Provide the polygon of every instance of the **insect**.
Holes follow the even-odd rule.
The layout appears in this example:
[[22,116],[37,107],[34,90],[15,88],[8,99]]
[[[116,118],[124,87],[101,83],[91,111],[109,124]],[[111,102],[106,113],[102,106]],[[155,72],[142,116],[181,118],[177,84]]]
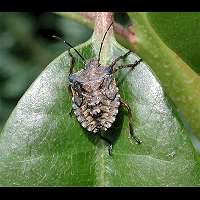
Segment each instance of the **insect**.
[[115,79],[113,75],[117,70],[128,67],[133,69],[135,67],[143,60],[141,59],[137,60],[135,63],[122,66],[116,67],[117,62],[122,59],[126,58],[131,52],[131,50],[115,59],[109,66],[102,66],[100,63],[100,57],[103,44],[106,35],[113,24],[111,23],[104,35],[101,44],[98,56],[99,57],[88,60],[85,60],[81,54],[74,48],[70,44],[59,37],[53,36],[55,38],[63,40],[63,42],[72,48],[79,56],[82,60],[84,64],[84,68],[74,74],[73,70],[75,65],[75,59],[69,49],[69,54],[71,58],[71,62],[70,67],[68,78],[69,84],[68,88],[72,98],[72,109],[78,120],[82,126],[92,133],[101,136],[99,137],[109,144],[109,155],[111,155],[112,146],[112,142],[103,136],[104,132],[111,127],[116,118],[120,105],[126,108],[128,112],[129,125],[129,129],[131,137],[139,144],[142,142],[136,137],[133,130],[132,119],[132,114],[130,106],[120,98],[119,90],[116,83]]

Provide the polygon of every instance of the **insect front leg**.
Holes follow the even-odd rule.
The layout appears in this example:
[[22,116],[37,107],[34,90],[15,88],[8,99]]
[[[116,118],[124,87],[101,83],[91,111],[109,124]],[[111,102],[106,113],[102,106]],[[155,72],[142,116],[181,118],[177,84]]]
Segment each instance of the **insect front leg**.
[[129,51],[123,55],[120,56],[113,61],[109,67],[111,67],[113,69],[117,62],[121,59],[125,59],[131,52],[132,51]]
[[138,59],[140,60],[136,60],[133,64],[124,65],[122,66],[118,66],[117,69],[114,69],[114,73],[115,72],[120,69],[125,68],[130,68],[134,69],[138,64],[141,64],[139,63],[143,60],[142,59]]
[[126,65],[120,66],[116,68],[115,67],[116,63],[121,59],[125,59],[131,52],[130,49],[128,52],[121,56],[120,56],[113,61],[109,67],[111,68],[113,73],[114,73],[118,70],[124,68],[129,68],[129,67],[133,69],[143,60],[141,59],[140,59],[136,61],[134,62],[136,63]]
[[119,66],[118,67],[113,69],[113,73],[115,73],[117,70],[125,68],[132,68],[132,70],[139,64],[141,64],[139,63],[143,60],[142,59],[138,59],[140,60],[136,60],[133,64],[130,64]]
[[120,101],[121,104],[120,105],[127,109],[128,113],[129,127],[130,134],[132,138],[134,138],[137,143],[140,144],[143,142],[141,141],[140,140],[140,139],[136,137],[136,136],[133,129],[132,120],[132,112],[130,107],[126,102]]

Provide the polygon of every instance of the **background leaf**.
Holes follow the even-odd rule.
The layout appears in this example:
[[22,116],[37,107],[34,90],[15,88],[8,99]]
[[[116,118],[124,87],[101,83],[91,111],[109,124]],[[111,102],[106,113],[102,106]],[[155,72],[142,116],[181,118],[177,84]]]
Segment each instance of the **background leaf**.
[[198,123],[200,120],[200,80],[199,75],[192,70],[184,61],[163,42],[153,27],[150,19],[153,16],[146,13],[129,13],[130,18],[134,24],[135,30],[137,37],[137,42],[135,46],[135,52],[143,58],[151,67],[158,77],[164,89],[169,96],[172,100],[177,108],[182,119],[186,126],[189,127],[190,131],[200,138],[200,124]]
[[[158,81],[153,74],[145,64],[141,63],[134,71],[126,70],[120,72],[118,80],[121,95],[130,105],[133,110],[135,132],[143,142],[141,145],[136,145],[128,136],[128,123],[126,113],[121,109],[117,120],[113,127],[107,134],[112,139],[114,144],[112,157],[108,155],[107,145],[96,137],[89,134],[81,128],[75,117],[70,117],[69,113],[71,109],[71,99],[67,92],[67,74],[69,66],[69,57],[67,51],[50,63],[47,67],[31,86],[21,99],[8,120],[0,136],[0,184],[6,186],[16,185],[18,186],[27,185],[41,186],[39,185],[58,186],[133,186],[146,186],[159,185],[166,186],[171,185],[200,185],[200,177],[199,158],[192,145],[181,122],[179,120],[176,110],[170,101],[163,92]],[[113,38],[110,42],[108,52],[105,56],[107,63],[110,63],[113,59],[128,51],[121,47]],[[93,50],[96,44],[90,40],[77,48],[81,52],[84,57],[88,59],[95,56]],[[132,54],[123,62],[128,63],[133,63],[139,58]],[[79,69],[83,66],[77,57],[76,64]]]
[[169,47],[191,67],[196,72],[200,75],[200,61],[199,57],[200,41],[200,13],[196,12],[169,12],[171,13],[166,12],[158,13],[160,12],[156,12],[154,13],[148,13],[148,18],[152,26],[159,36],[165,43],[168,47]]

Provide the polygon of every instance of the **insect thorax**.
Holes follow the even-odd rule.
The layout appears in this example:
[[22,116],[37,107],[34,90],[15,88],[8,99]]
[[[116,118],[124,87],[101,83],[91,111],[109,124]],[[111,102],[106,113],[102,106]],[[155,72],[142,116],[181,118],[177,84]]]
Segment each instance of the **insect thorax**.
[[118,93],[118,89],[115,80],[112,75],[106,67],[98,66],[94,66],[92,67],[88,67],[72,75],[73,79],[71,86],[72,86],[73,98],[72,97],[73,105],[73,109],[76,116],[81,125],[89,131],[94,133],[104,131],[111,127],[116,118],[118,112],[118,108],[120,104],[120,96]]

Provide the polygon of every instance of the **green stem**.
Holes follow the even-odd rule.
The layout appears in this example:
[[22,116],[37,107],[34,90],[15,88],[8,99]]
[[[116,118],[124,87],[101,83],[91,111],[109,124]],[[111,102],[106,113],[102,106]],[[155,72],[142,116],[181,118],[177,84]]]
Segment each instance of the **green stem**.
[[162,85],[166,92],[173,101],[178,109],[182,115],[186,120],[194,133],[200,138],[200,88],[200,79],[198,75],[176,54],[164,44],[151,26],[145,13],[129,13],[130,18],[134,21],[135,30],[137,38],[136,44],[134,47],[136,53],[141,56],[146,63],[151,67],[158,77]]

